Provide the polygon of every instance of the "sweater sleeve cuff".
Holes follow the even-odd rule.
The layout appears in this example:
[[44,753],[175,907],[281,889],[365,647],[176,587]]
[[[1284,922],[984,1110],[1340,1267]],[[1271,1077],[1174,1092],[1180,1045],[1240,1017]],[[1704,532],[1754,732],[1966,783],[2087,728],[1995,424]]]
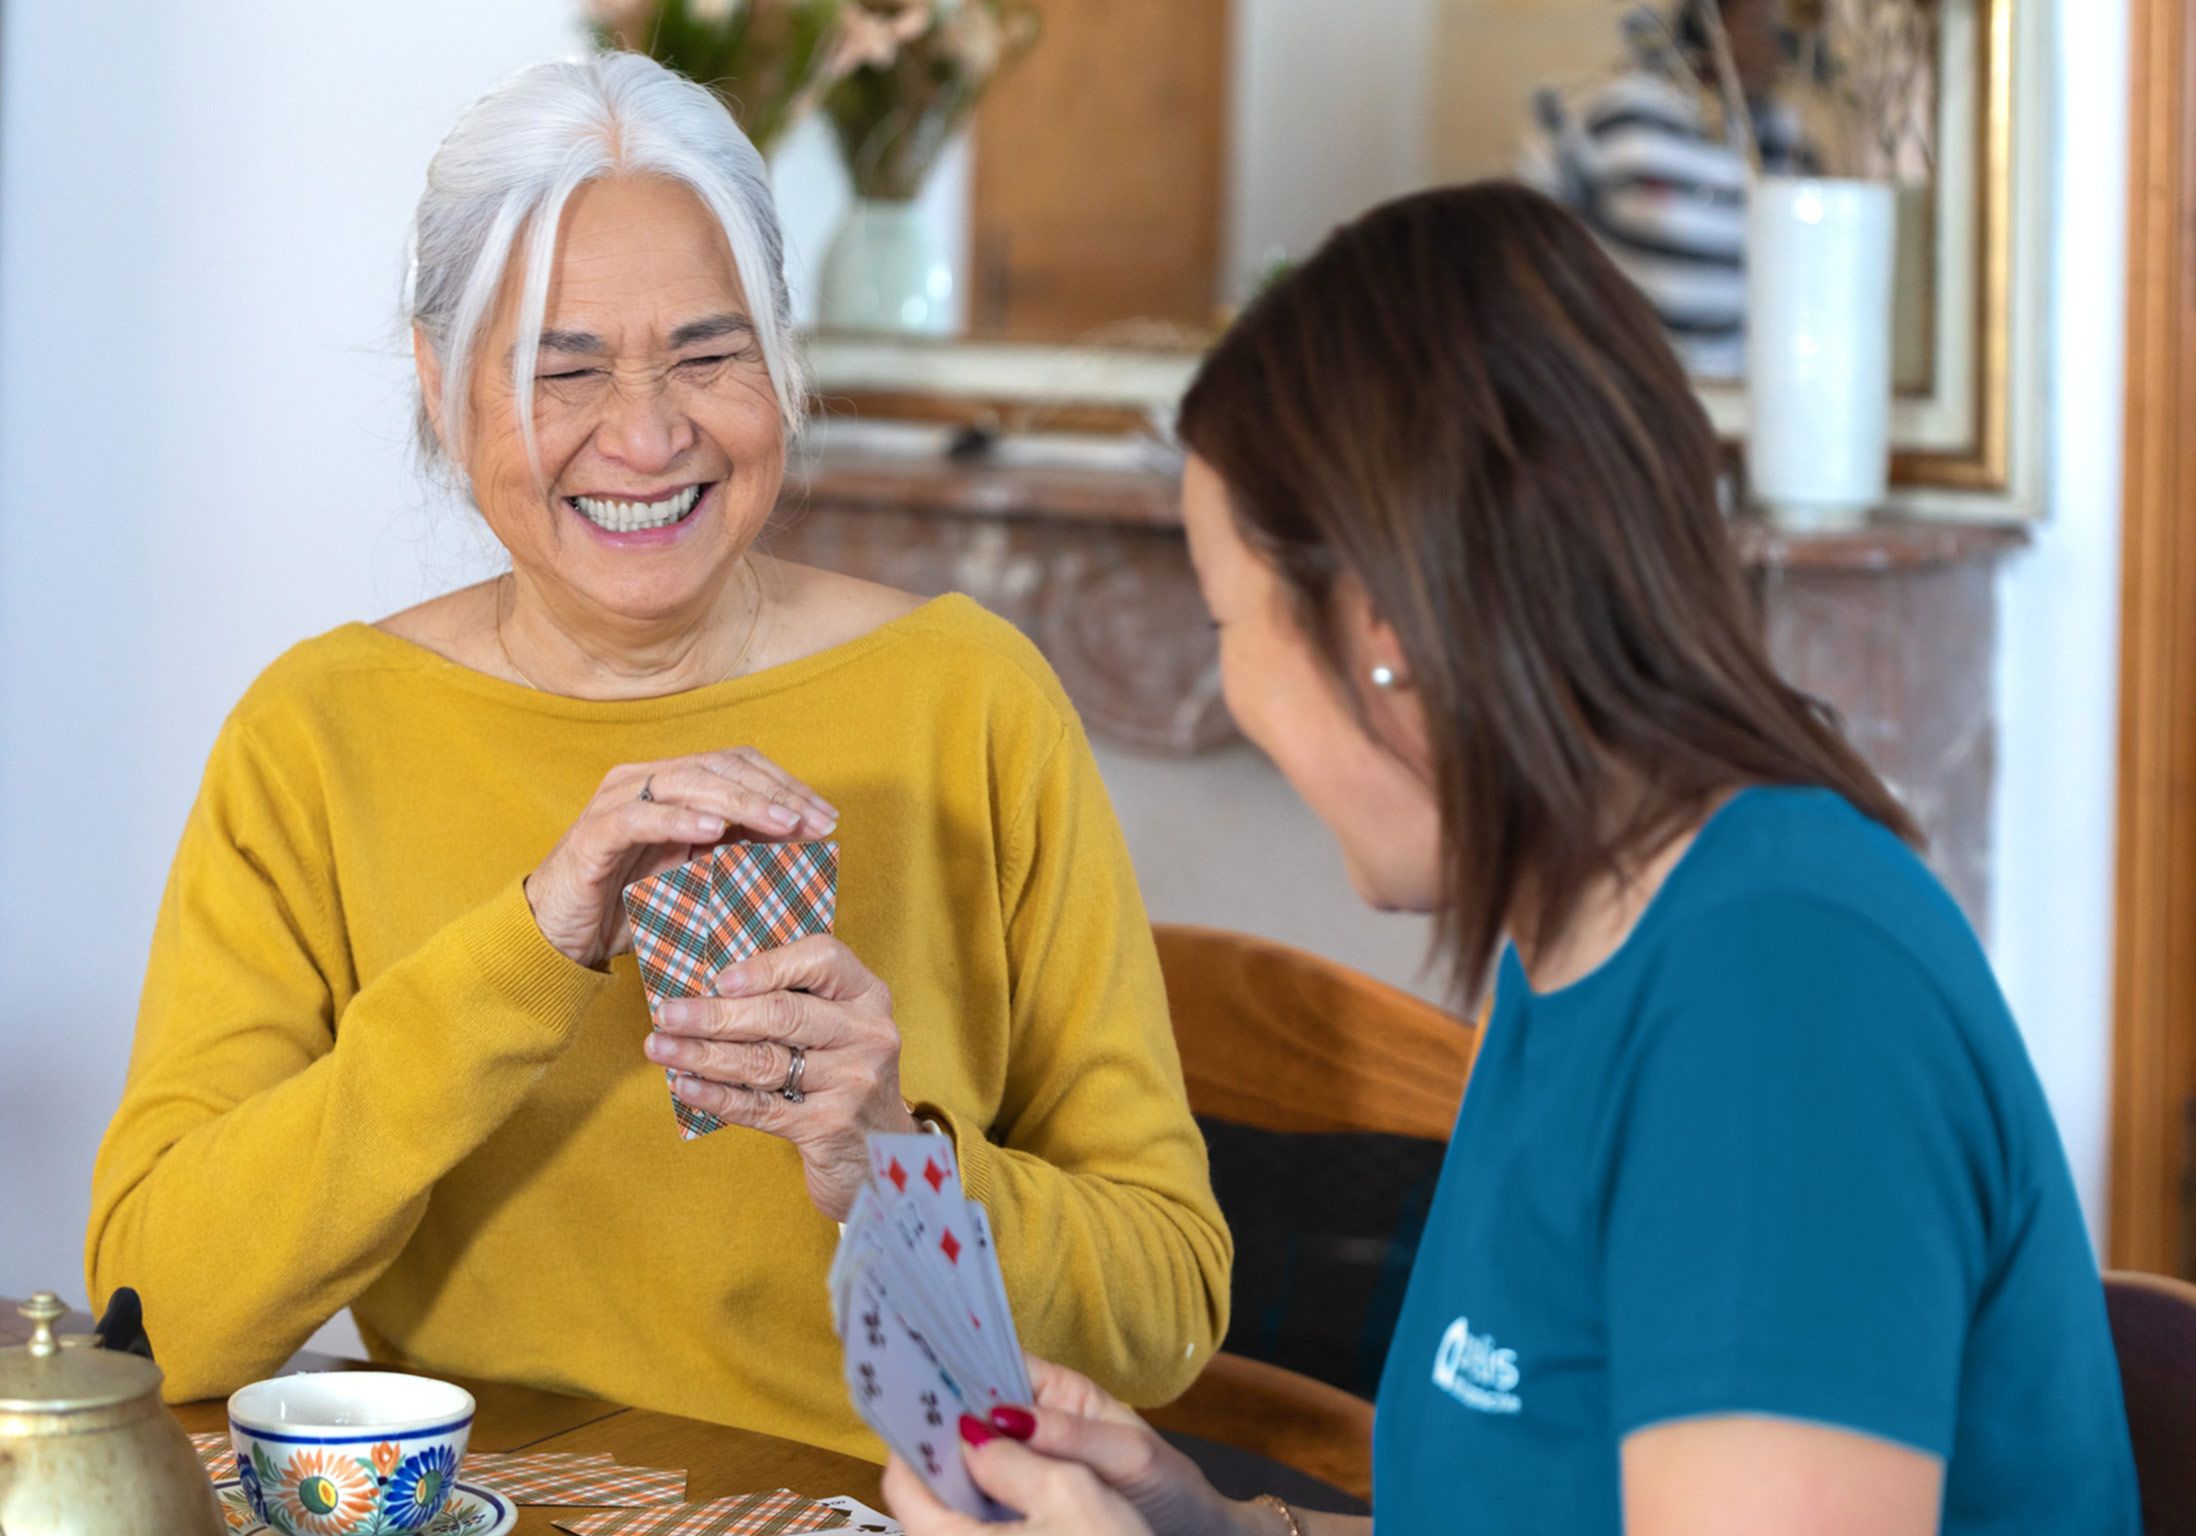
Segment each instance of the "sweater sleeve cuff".
[[517,1012],[545,1023],[560,1037],[571,1034],[587,1006],[612,982],[612,974],[579,965],[549,943],[535,920],[521,880],[516,878],[497,895],[462,921],[465,949],[487,983],[511,1002]]
[[919,1121],[932,1122],[952,1140],[964,1195],[969,1199],[989,1206],[997,1175],[1000,1153],[985,1137],[968,1129],[959,1117],[931,1102],[916,1100],[908,1103],[909,1111]]

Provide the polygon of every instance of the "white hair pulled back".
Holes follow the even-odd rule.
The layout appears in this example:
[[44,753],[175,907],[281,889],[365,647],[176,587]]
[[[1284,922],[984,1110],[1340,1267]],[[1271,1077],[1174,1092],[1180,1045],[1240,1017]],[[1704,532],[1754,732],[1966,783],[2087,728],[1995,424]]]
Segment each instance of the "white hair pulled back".
[[543,63],[523,69],[479,99],[458,118],[429,163],[426,186],[413,219],[403,305],[407,320],[424,334],[442,368],[440,440],[423,398],[417,412],[421,446],[432,463],[443,453],[461,463],[466,453],[465,424],[478,339],[522,235],[527,246],[512,376],[528,459],[536,461],[531,396],[558,226],[568,198],[585,183],[620,174],[655,174],[686,184],[719,222],[731,251],[786,430],[797,432],[806,404],[784,272],[783,241],[764,160],[720,101],[707,90],[640,53],[606,51],[581,60]]

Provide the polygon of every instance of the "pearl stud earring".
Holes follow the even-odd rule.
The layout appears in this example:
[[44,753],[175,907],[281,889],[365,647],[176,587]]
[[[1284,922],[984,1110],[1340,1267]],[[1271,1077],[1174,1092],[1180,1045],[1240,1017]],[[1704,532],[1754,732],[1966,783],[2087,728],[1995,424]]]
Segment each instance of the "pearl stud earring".
[[1383,689],[1391,689],[1396,686],[1398,680],[1396,670],[1384,664],[1372,666],[1370,677],[1374,686]]

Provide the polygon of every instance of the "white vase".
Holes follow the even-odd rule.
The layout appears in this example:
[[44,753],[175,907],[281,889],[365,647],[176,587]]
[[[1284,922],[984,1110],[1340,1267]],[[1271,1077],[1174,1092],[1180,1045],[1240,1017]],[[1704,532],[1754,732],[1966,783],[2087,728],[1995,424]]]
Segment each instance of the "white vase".
[[818,296],[819,319],[825,328],[854,331],[950,335],[962,330],[961,295],[956,277],[952,233],[937,216],[927,217],[920,202],[854,198],[825,255]]
[[1857,526],[1883,501],[1887,489],[1895,206],[1892,188],[1881,183],[1819,178],[1765,177],[1752,190],[1748,214],[1747,330],[1748,480],[1752,497],[1778,525],[1798,530]]

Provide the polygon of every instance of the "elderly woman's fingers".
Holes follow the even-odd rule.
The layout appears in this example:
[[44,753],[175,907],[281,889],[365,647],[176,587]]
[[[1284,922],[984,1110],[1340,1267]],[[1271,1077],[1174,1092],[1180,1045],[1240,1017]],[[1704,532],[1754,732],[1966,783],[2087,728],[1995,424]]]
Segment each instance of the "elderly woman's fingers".
[[[775,1094],[789,1081],[792,1063],[791,1047],[798,1041],[756,1041],[722,1042],[656,1030],[645,1041],[646,1055],[660,1065],[724,1085],[753,1087]],[[817,1091],[827,1080],[829,1057],[821,1053],[807,1056],[803,1072],[803,1092]]]
[[812,1106],[783,1099],[774,1089],[720,1082],[689,1074],[680,1074],[671,1079],[672,1093],[682,1102],[713,1115],[720,1120],[790,1140],[799,1140],[798,1133],[814,1128],[794,1118]]
[[643,781],[651,801],[641,801],[636,793],[628,803],[671,802],[722,815],[736,827],[768,839],[782,839],[800,834],[821,835],[835,825],[802,797],[758,772],[739,779],[714,771],[697,759],[680,759],[654,767]]
[[716,976],[711,991],[724,998],[757,997],[773,992],[798,991],[836,1001],[872,1000],[889,1011],[889,998],[882,983],[843,942],[828,934],[818,934],[751,956]]
[[837,808],[810,786],[789,773],[753,747],[740,747],[702,755],[701,760],[714,770],[730,775],[744,773],[760,774],[801,797],[834,822],[840,817]]
[[732,825],[725,815],[679,803],[634,801],[596,824],[587,850],[599,872],[606,872],[618,864],[629,851],[638,847],[707,845],[724,837]]
[[739,752],[704,753],[681,761],[678,765],[718,779],[739,791],[794,812],[800,819],[795,829],[811,837],[822,837],[837,827],[837,813],[812,791],[760,757],[748,757]]
[[775,1043],[800,1046],[810,1051],[835,1049],[860,1042],[868,1021],[829,1001],[803,992],[780,991],[749,999],[730,1000],[702,997],[667,1000],[656,1011],[660,1034],[728,1044]]

